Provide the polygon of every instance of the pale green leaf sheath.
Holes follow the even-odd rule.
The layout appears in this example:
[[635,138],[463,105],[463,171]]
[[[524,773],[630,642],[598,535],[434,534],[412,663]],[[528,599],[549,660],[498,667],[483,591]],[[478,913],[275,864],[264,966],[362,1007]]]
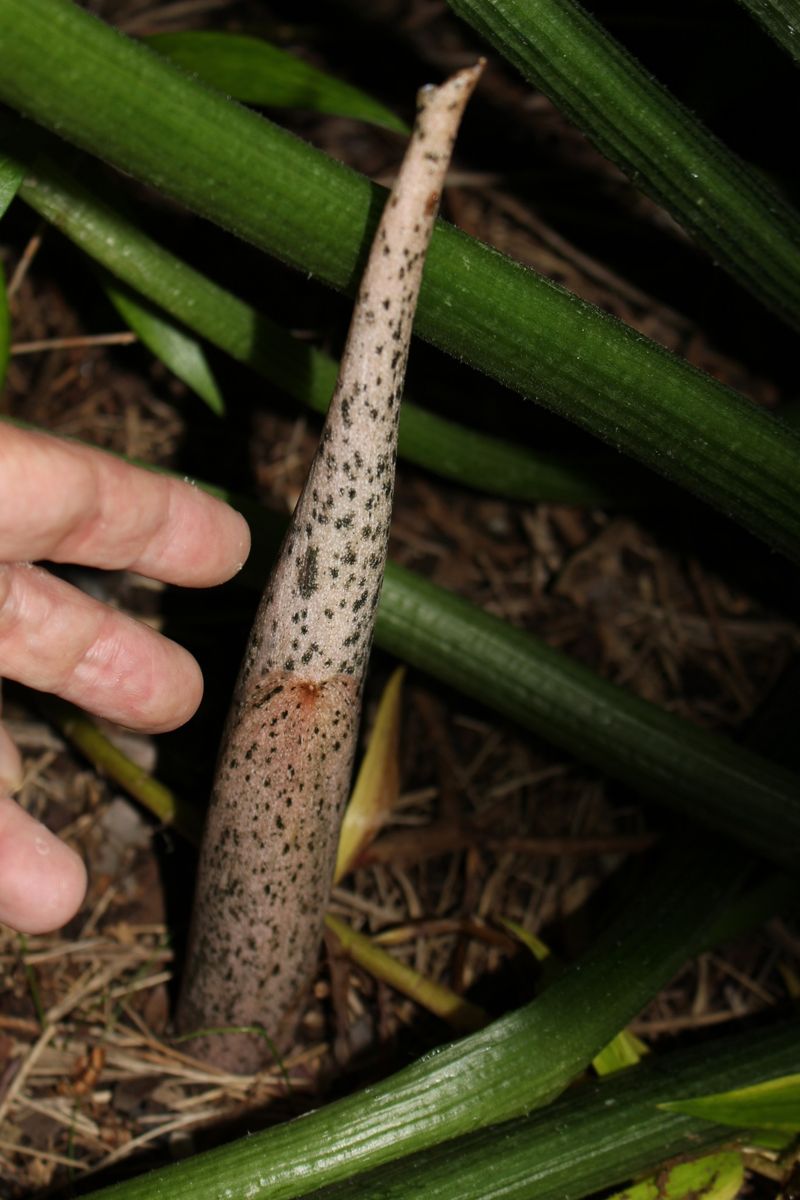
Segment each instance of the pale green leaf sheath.
[[[460,72],[439,88],[422,89],[412,140],[378,228],[360,288],[337,385],[312,467],[254,622],[223,742],[201,855],[194,920],[180,1014],[183,1030],[260,1024],[279,1042],[292,1031],[299,997],[313,969],[334,868],[341,816],[350,781],[363,680],[383,578],[391,511],[400,396],[423,263],[458,123],[481,67]],[[270,1059],[267,1043],[249,1033],[204,1038],[198,1051],[231,1071],[253,1072]]]

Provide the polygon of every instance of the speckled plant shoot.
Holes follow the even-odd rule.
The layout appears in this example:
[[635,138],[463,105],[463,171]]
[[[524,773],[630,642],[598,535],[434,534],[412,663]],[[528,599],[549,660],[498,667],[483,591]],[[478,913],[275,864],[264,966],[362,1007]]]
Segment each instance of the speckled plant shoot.
[[[461,114],[481,70],[480,64],[420,92],[416,124],[397,179],[379,224],[359,291],[338,380],[314,461],[254,622],[223,739],[201,853],[190,946],[179,1012],[181,1030],[257,1025],[284,1046],[294,1029],[300,1000],[314,970],[335,861],[342,812],[350,784],[363,683],[383,577],[392,504],[398,418],[409,343],[425,255]],[[261,1036],[242,1032],[202,1037],[191,1051],[235,1072],[249,1073],[272,1061],[269,1045]]]

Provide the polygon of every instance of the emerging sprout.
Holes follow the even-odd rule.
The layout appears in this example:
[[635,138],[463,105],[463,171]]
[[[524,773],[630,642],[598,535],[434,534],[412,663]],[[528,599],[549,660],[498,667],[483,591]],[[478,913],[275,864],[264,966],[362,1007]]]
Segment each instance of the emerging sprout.
[[[337,384],[312,466],[254,622],[223,739],[201,854],[193,924],[179,1015],[182,1030],[260,1025],[280,1044],[290,1036],[298,1015],[298,1003],[314,968],[333,873],[341,818],[351,776],[364,678],[383,577],[392,505],[398,418],[412,325],[426,253],[461,114],[482,69],[481,63],[419,93],[417,118],[409,147],[378,227],[357,299]],[[250,1073],[270,1060],[269,1042],[244,1031],[205,1038],[192,1048],[226,1069]]]

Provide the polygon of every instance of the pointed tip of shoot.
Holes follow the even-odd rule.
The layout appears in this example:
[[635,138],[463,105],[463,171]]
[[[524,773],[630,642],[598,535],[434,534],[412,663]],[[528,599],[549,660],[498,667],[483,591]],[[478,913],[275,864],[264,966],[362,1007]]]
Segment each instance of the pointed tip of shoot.
[[486,59],[482,56],[473,65],[459,70],[438,85],[426,84],[417,93],[418,110],[429,107],[433,101],[450,114],[458,112],[458,120],[486,66]]

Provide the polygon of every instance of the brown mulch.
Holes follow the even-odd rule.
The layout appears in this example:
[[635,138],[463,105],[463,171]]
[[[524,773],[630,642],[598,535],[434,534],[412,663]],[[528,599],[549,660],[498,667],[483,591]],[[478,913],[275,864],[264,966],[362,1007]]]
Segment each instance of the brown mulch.
[[[152,1151],[164,1162],[207,1143],[207,1130],[250,1112],[254,1121],[283,1117],[339,1087],[384,1074],[450,1032],[329,948],[323,954],[294,1055],[253,1079],[226,1075],[193,1059],[171,1036],[172,980],[186,926],[174,893],[191,889],[191,855],[83,758],[42,718],[34,696],[9,688],[3,713],[25,756],[27,775],[20,801],[85,855],[92,881],[84,908],[65,932],[26,939],[0,927],[0,1197],[16,1200],[87,1179],[122,1163],[131,1171]],[[332,911],[370,935],[393,931],[391,952],[427,976],[500,1012],[534,994],[536,969],[499,923],[506,918],[551,939],[565,956],[578,952],[593,933],[589,899],[629,856],[644,854],[662,832],[662,814],[494,714],[411,671],[405,687],[399,804],[364,865],[333,892]],[[510,503],[478,495],[401,464],[392,545],[394,559],[537,635],[642,697],[709,728],[738,735],[798,653],[800,625],[763,584],[772,567],[739,570],[657,516]],[[229,426],[214,424],[187,390],[129,339],[56,235],[22,210],[3,223],[0,252],[12,288],[14,353],[1,406],[7,413],[125,454],[183,470],[209,463],[226,431],[249,457],[239,468],[263,502],[289,512],[313,453],[319,423],[220,363],[221,378],[238,394]],[[788,396],[760,363],[741,361],[698,323],[568,240],[553,222],[522,202],[502,172],[484,170],[475,157],[457,162],[445,202],[448,219],[546,274],[768,407]],[[634,1031],[652,1043],[784,1006],[800,994],[800,937],[789,921],[777,921],[689,964],[635,1022]],[[581,139],[554,109],[494,62],[485,82],[493,104],[520,117],[536,145],[551,147],[632,219],[680,242],[683,235]],[[254,17],[325,67],[325,41],[313,21],[288,29],[281,4],[207,3],[145,6],[138,0],[99,0],[90,7],[133,30],[250,24]],[[471,51],[464,31],[437,2],[400,0],[372,6],[369,21],[397,28],[422,69],[451,67]],[[376,178],[389,179],[401,152],[397,138],[342,120],[295,116],[298,128],[324,149]],[[213,733],[234,664],[221,668],[220,683],[209,655],[209,705],[164,760],[172,785],[200,799],[211,766],[204,745],[198,769],[188,760]],[[92,574],[77,581],[157,626],[181,617],[182,598],[122,576],[104,581]],[[226,622],[242,623],[253,599],[233,589],[193,601],[189,627],[201,658]],[[298,332],[335,351],[346,309],[314,292],[308,324]],[[130,755],[159,774],[162,746],[112,730]],[[366,699],[365,739],[392,662],[377,653]]]

